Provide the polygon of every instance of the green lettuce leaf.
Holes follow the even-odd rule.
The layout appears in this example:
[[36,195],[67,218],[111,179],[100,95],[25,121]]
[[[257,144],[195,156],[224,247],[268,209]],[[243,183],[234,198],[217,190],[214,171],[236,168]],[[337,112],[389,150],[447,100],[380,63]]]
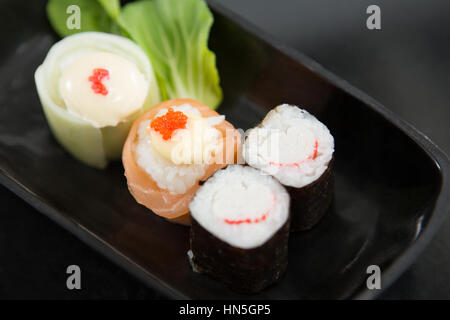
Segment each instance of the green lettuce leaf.
[[[120,9],[120,5],[119,0],[49,0],[46,7],[48,19],[54,30],[62,37],[85,31],[99,31],[113,33],[120,33],[120,29],[114,20],[119,15]],[[67,9],[72,5],[77,5],[80,9],[80,29],[69,29],[67,25],[67,21],[75,12],[67,12]]]
[[207,46],[210,29],[213,22],[213,16],[206,4],[203,0],[148,0],[129,3],[123,7],[117,20],[119,24],[133,40],[137,42],[149,57],[155,70],[163,99],[182,98],[191,98],[199,101],[214,109],[219,105],[222,99],[222,93],[219,83],[219,78],[215,63],[215,55]]
[[98,0],[99,2],[111,18],[115,20],[119,15],[120,11],[120,0]]

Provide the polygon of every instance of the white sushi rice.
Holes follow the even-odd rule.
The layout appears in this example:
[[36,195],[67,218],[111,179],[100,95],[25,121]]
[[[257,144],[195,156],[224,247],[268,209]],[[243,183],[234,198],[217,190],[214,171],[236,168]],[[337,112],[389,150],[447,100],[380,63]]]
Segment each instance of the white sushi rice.
[[[289,195],[282,185],[272,177],[248,166],[230,165],[225,169],[217,171],[197,192],[189,207],[193,218],[204,228],[221,240],[235,247],[246,249],[256,248],[262,245],[272,237],[286,222],[289,216]],[[252,222],[236,223],[238,221],[250,221]]]
[[[259,126],[250,130],[243,146],[243,157],[248,164],[276,177],[284,185],[299,188],[303,187],[317,180],[326,170],[334,152],[334,140],[327,127],[306,111],[291,105],[283,104],[270,111]],[[317,156],[313,157],[317,145]]]
[[[150,120],[140,122],[138,133],[138,138],[134,146],[134,151],[136,162],[157,184],[159,188],[167,190],[175,194],[182,194],[195,185],[205,173],[208,164],[175,164],[162,156],[157,152],[153,148],[150,137],[145,129],[149,126]],[[187,104],[184,105],[171,107],[176,111],[197,115],[201,115],[197,109]],[[225,120],[223,116],[204,118],[211,125],[216,125]],[[158,112],[157,117],[166,114],[169,109],[163,109]]]

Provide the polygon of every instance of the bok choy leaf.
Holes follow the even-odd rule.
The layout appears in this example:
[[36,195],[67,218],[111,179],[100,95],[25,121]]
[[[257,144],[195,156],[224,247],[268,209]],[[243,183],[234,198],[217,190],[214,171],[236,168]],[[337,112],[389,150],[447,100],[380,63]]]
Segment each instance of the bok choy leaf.
[[149,57],[156,73],[163,99],[182,98],[191,98],[199,101],[214,109],[218,106],[222,99],[222,91],[219,84],[219,78],[214,53],[208,49],[208,39],[211,26],[213,22],[213,16],[206,4],[203,0],[145,0],[129,3],[123,7],[117,20],[119,24],[133,40],[137,42]]

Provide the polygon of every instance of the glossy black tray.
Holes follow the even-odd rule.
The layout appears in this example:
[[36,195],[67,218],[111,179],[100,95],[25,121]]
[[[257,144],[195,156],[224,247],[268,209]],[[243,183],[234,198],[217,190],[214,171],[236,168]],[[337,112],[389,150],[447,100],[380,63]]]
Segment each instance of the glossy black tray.
[[0,182],[53,220],[151,286],[174,298],[269,298],[273,299],[322,298],[372,298],[381,291],[366,289],[367,265],[378,264],[382,271],[382,288],[386,288],[406,269],[434,235],[449,210],[449,158],[426,137],[404,122],[374,100],[330,73],[305,56],[281,45],[251,25],[214,2],[209,1],[216,17],[211,37],[211,47],[216,53],[225,95],[220,111],[236,126],[246,129],[259,122],[269,108],[283,102],[301,105],[314,114],[330,128],[336,143],[336,194],[332,209],[312,231],[291,235],[288,271],[278,284],[256,295],[238,295],[211,278],[191,272],[186,255],[188,244],[188,229],[164,221],[137,204],[128,193],[121,163],[114,163],[105,172],[89,168],[71,158],[56,142],[50,133],[40,106],[33,79],[34,71],[57,38],[46,22],[43,1],[6,1],[9,10],[1,10],[3,46],[0,55]]

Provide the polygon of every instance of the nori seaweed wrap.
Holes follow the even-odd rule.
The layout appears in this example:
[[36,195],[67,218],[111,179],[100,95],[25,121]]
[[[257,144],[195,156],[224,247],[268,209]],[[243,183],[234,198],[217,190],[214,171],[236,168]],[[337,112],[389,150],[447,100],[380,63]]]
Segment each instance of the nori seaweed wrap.
[[283,274],[286,269],[288,260],[288,243],[290,223],[289,210],[289,196],[286,190],[274,178],[248,166],[231,165],[226,169],[218,171],[200,188],[190,206],[191,214],[190,249],[188,253],[192,267],[196,271],[207,274],[222,282],[235,291],[246,293],[255,293],[276,282]]
[[291,197],[291,231],[307,230],[317,224],[330,207],[333,198],[334,184],[333,166],[334,140],[327,127],[313,116],[306,111],[294,106],[283,104],[270,111],[259,125],[249,131],[243,146],[243,157],[250,166],[257,168],[277,178],[283,185],[287,187]]

